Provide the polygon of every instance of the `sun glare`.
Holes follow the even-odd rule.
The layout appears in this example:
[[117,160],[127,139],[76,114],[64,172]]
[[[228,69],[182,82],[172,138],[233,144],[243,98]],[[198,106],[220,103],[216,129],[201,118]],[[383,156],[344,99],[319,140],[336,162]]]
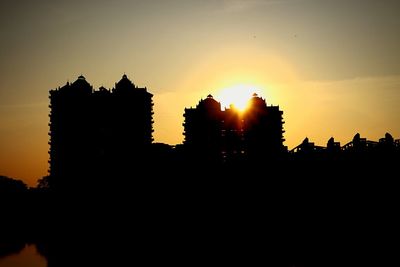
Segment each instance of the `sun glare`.
[[255,92],[259,95],[263,95],[262,94],[261,90],[253,86],[249,85],[235,85],[235,86],[224,88],[219,91],[216,96],[216,100],[221,102],[222,109],[228,107],[232,105],[240,111],[244,111],[247,107],[249,100]]

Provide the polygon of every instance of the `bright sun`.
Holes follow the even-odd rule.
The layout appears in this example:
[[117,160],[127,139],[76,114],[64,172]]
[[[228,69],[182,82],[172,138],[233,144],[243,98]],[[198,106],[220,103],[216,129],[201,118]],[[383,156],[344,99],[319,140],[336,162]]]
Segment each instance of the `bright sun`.
[[222,108],[229,107],[233,103],[234,107],[241,111],[243,111],[247,108],[248,102],[254,93],[256,93],[261,96],[262,94],[261,90],[253,86],[249,85],[237,85],[221,89],[217,94],[215,99],[221,102]]

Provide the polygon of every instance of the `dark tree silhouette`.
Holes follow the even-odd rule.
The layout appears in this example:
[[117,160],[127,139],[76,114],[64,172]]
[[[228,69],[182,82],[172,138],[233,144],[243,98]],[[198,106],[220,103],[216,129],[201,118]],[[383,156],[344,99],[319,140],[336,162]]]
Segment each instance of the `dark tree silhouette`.
[[23,182],[20,180],[15,179],[4,176],[0,176],[0,195],[4,194],[13,193],[23,193],[27,191],[27,185]]

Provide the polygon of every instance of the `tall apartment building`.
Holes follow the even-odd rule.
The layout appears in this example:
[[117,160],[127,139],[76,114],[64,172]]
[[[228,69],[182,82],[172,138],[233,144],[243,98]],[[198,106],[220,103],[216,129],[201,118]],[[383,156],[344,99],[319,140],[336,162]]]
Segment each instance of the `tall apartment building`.
[[84,76],[79,76],[76,81],[50,91],[50,142],[50,161],[49,173],[54,182],[64,183],[69,179],[80,177],[96,178],[96,176],[116,174],[129,175],[131,169],[135,167],[135,162],[142,160],[147,147],[152,143],[153,122],[152,118],[153,112],[152,94],[148,92],[146,88],[140,88],[134,85],[124,74],[122,78],[111,91],[103,87],[96,90],[87,82]]
[[205,160],[216,161],[230,161],[240,159],[244,159],[259,160],[276,157],[282,154],[287,149],[283,144],[284,140],[283,135],[283,111],[279,110],[279,106],[267,106],[265,99],[264,99],[255,94],[250,100],[248,109],[245,112],[241,113],[232,107],[221,111],[221,104],[210,95],[205,99],[200,101],[198,105],[194,108],[186,108],[184,114],[184,134],[185,138],[184,143],[188,150],[193,154]]

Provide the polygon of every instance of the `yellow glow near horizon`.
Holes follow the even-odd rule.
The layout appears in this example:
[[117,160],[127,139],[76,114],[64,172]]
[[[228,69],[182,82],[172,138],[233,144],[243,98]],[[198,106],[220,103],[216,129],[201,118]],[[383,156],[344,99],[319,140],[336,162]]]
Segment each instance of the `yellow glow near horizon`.
[[217,101],[221,102],[221,107],[224,108],[228,107],[232,104],[235,108],[242,112],[247,108],[250,99],[254,93],[259,94],[257,95],[262,95],[262,90],[252,85],[247,85],[239,84],[233,86],[224,88],[219,91],[215,97]]

